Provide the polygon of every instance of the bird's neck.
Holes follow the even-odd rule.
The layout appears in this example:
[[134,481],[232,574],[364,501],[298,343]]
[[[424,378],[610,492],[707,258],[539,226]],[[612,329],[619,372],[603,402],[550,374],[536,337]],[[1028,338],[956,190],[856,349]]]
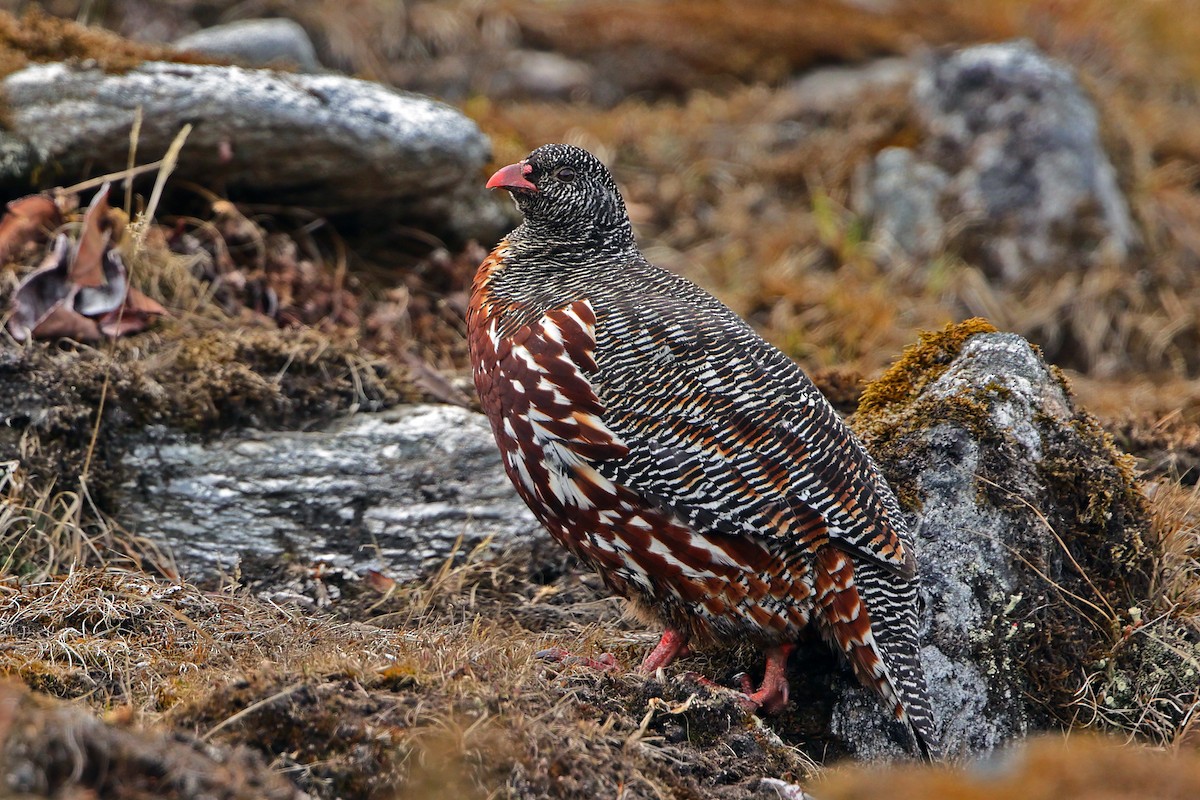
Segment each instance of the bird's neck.
[[577,237],[553,236],[525,223],[500,242],[481,266],[474,280],[468,323],[479,325],[492,318],[501,318],[505,330],[513,329],[539,316],[549,309],[561,307],[613,283],[612,276],[628,269],[640,259],[631,235],[627,237],[604,236],[594,240],[581,240]]
[[636,248],[631,225],[627,217],[619,220],[591,220],[564,225],[552,220],[527,219],[509,235],[508,241],[517,253],[534,258],[549,258],[559,263],[576,261],[587,264],[598,258],[617,257]]

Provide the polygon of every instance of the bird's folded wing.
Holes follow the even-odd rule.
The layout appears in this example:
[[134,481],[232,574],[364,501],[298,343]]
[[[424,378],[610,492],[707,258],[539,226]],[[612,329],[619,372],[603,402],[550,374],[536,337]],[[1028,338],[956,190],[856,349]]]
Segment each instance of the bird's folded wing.
[[601,407],[603,422],[628,449],[628,453],[595,464],[606,478],[634,490],[698,528],[713,533],[778,537],[797,550],[810,550],[827,541],[909,578],[915,574],[915,561],[898,505],[873,463],[825,399],[795,364],[764,342],[731,312],[690,314],[686,305],[677,302],[650,309],[644,303],[626,318],[606,319],[604,335],[620,341],[619,351],[604,340],[597,347],[598,372],[588,376]]
[[911,577],[916,565],[893,520],[898,518],[898,511],[889,512],[870,486],[846,479],[867,472],[862,465],[839,464],[827,470],[789,461],[789,455],[736,454],[712,428],[678,424],[661,416],[636,420],[628,414],[617,420],[609,418],[607,423],[629,450],[625,456],[596,464],[597,470],[608,479],[638,492],[653,504],[675,514],[695,528],[713,533],[785,539],[787,548],[809,552],[828,542],[881,564],[904,577]]

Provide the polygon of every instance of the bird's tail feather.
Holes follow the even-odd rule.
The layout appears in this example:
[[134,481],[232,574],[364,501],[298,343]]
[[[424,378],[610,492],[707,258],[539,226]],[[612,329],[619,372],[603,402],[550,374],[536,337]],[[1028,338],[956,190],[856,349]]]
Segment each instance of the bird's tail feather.
[[825,547],[817,552],[816,618],[823,635],[847,660],[861,683],[876,692],[895,716],[910,727],[917,748],[925,759],[932,761],[940,759],[940,747],[935,730],[916,640],[916,582],[899,582],[881,567],[870,563],[855,564],[847,554],[833,547]]

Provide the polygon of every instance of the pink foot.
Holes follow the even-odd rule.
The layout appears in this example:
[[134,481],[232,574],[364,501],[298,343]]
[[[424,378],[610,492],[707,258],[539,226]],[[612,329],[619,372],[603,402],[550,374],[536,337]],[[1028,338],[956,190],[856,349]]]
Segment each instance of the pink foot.
[[[755,689],[749,676],[743,672],[734,678],[739,682],[741,693],[739,702],[747,712],[761,711],[768,715],[777,713],[785,708],[788,702],[789,691],[786,675],[786,664],[794,645],[788,644],[767,651],[767,662],[763,680],[759,688]],[[687,673],[688,678],[699,684],[715,690],[728,691],[727,688],[695,673]]]
[[639,671],[644,674],[651,674],[661,667],[665,667],[672,663],[677,657],[685,656],[689,653],[687,644],[688,638],[686,634],[672,628],[667,628],[662,635],[659,642],[655,647],[646,657],[640,666]]
[[769,715],[782,711],[788,705],[789,691],[786,672],[787,660],[796,645],[786,644],[767,650],[767,661],[762,682],[757,690],[753,689],[753,684],[748,675],[741,674],[739,678],[745,698],[744,704],[748,710],[760,710]]
[[601,671],[612,671],[620,669],[614,654],[605,653],[595,659],[585,656],[574,655],[564,648],[554,647],[538,651],[535,655],[538,659],[569,665],[578,665]]

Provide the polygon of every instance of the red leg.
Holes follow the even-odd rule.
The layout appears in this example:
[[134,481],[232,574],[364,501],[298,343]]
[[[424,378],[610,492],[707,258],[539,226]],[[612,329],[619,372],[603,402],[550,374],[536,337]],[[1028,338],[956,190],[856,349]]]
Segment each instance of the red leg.
[[678,657],[686,655],[688,651],[687,644],[688,638],[687,634],[672,628],[667,628],[662,635],[660,641],[646,657],[639,668],[640,673],[649,674],[656,672],[658,668],[667,666]]
[[766,651],[767,661],[762,683],[756,691],[751,691],[752,685],[747,675],[742,676],[742,686],[746,695],[747,705],[753,710],[761,709],[765,714],[775,714],[787,706],[789,692],[786,671],[787,662],[790,654],[795,648],[795,644],[784,644]]
[[[687,634],[669,627],[663,634],[658,644],[646,657],[638,670],[645,674],[653,674],[658,668],[667,666],[677,658],[688,654]],[[620,668],[612,654],[606,653],[595,659],[584,656],[577,656],[560,647],[554,647],[540,651],[535,654],[540,659],[567,664],[580,665],[603,671],[613,670]]]

